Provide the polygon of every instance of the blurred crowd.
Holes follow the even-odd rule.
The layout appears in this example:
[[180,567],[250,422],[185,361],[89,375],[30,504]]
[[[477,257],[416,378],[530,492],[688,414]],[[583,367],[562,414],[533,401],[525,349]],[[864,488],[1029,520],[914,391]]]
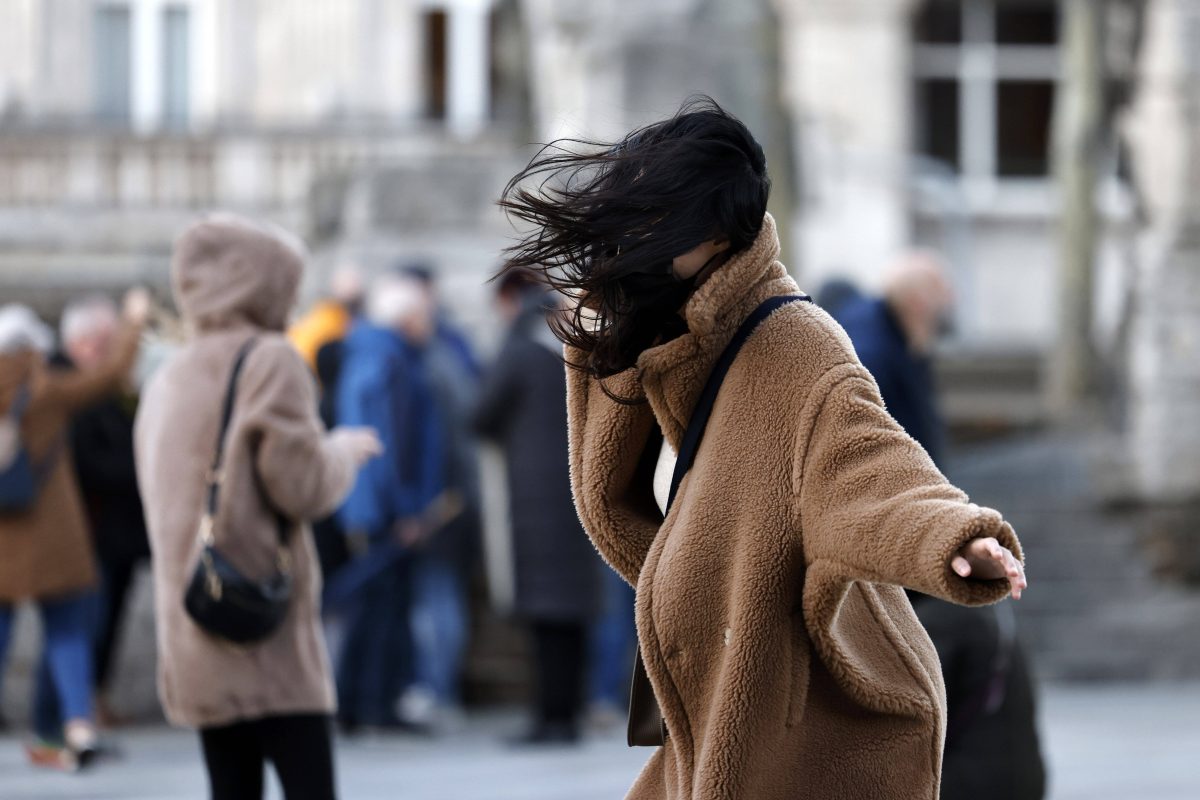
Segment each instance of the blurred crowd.
[[[532,683],[529,727],[513,744],[568,744],[578,740],[586,724],[612,725],[621,719],[635,640],[632,591],[598,559],[575,515],[568,479],[565,386],[561,350],[549,327],[559,303],[531,275],[511,274],[495,286],[495,317],[506,331],[493,364],[482,364],[472,343],[439,301],[435,269],[411,264],[370,275],[352,264],[335,270],[325,295],[287,328],[287,337],[311,371],[319,418],[328,430],[374,430],[382,455],[364,460],[344,500],[313,524],[312,541],[321,572],[320,617],[336,687],[336,721],[343,734],[397,730],[434,736],[455,729],[462,721],[464,663],[482,596],[482,509],[479,445],[490,442],[503,450],[507,477],[507,548],[514,594],[508,613],[528,634]],[[27,752],[33,764],[68,769],[83,767],[112,747],[105,731],[126,722],[111,706],[117,644],[135,576],[153,556],[135,463],[135,426],[141,390],[181,347],[181,320],[154,306],[148,293],[133,289],[120,306],[106,295],[89,295],[66,304],[56,331],[24,305],[0,307],[0,490],[6,505],[0,512],[0,666],[7,650],[18,604],[30,601],[40,612],[43,637]],[[8,489],[23,463],[32,491],[8,504]]]

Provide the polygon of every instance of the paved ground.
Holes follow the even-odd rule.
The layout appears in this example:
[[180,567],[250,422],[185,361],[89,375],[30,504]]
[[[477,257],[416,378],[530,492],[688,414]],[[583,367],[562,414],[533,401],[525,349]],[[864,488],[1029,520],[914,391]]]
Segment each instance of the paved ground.
[[[351,800],[418,798],[433,800],[611,800],[622,797],[647,754],[626,749],[617,736],[593,739],[579,749],[564,751],[514,751],[498,741],[520,723],[513,715],[493,715],[473,719],[468,729],[453,739],[430,742],[396,739],[359,740],[340,745],[339,765],[343,797]],[[1200,684],[1147,687],[1126,686],[1053,688],[1044,692],[1045,744],[1053,772],[1052,800],[1196,800],[1200,795]],[[125,759],[80,776],[38,772],[25,767],[17,739],[0,738],[0,800],[180,800],[204,797],[205,782],[192,736],[164,729],[145,729],[124,734]]]

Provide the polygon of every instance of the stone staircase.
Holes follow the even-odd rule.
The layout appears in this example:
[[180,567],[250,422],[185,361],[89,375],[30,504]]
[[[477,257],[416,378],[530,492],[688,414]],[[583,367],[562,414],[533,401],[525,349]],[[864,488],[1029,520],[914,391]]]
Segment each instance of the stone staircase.
[[1193,515],[1182,515],[1183,533],[1173,537],[1165,553],[1162,546],[1161,509],[1113,503],[1111,465],[1119,463],[1122,446],[1114,436],[1080,433],[1035,433],[1000,443],[968,446],[952,454],[946,470],[951,479],[970,493],[973,501],[1000,509],[1017,529],[1026,551],[1030,589],[1016,606],[1022,634],[1042,678],[1054,680],[1162,680],[1200,677],[1200,582],[1177,569],[1177,554],[1194,553],[1200,546]]

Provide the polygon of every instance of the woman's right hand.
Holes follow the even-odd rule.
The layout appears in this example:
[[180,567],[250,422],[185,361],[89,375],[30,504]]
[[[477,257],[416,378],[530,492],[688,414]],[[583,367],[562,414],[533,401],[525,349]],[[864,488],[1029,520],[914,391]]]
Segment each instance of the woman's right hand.
[[356,467],[361,466],[367,461],[382,454],[384,449],[376,431],[372,428],[366,427],[352,427],[340,426],[330,431],[330,439],[337,445],[349,453]]

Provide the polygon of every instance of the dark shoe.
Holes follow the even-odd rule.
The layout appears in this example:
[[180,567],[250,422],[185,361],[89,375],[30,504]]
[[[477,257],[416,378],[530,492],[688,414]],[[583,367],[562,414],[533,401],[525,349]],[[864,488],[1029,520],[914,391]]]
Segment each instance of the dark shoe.
[[79,771],[85,769],[93,764],[99,754],[99,739],[95,728],[91,723],[80,721],[67,723],[65,729],[66,751],[73,766],[73,771]]

